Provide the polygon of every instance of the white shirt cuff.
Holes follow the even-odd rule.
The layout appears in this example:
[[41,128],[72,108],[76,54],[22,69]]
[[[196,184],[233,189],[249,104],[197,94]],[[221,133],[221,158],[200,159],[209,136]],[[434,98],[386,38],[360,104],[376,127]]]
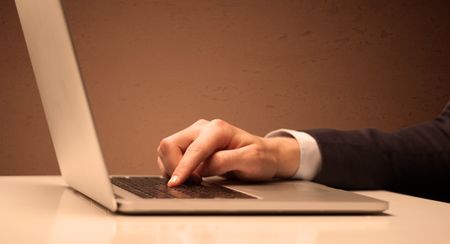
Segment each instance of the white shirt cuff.
[[264,137],[286,137],[286,136],[295,138],[300,146],[300,159],[299,166],[296,173],[291,177],[295,179],[310,180],[314,179],[320,169],[321,163],[322,162],[321,155],[317,142],[312,136],[304,132],[286,129],[279,129],[269,133]]

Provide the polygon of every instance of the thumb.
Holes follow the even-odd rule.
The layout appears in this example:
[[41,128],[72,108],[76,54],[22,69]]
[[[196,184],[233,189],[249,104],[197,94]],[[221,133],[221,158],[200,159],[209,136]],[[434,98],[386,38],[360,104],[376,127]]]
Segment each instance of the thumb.
[[227,173],[239,169],[239,164],[243,161],[245,153],[247,149],[246,147],[236,149],[219,151],[215,153],[203,163],[199,174],[204,177],[212,176],[223,175]]

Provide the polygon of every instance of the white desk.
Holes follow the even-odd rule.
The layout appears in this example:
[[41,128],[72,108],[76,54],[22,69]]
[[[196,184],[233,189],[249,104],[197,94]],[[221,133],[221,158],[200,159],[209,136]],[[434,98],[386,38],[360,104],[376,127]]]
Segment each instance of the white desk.
[[224,243],[228,244],[245,243],[346,243],[422,243],[450,243],[450,204],[417,198],[384,191],[360,192],[362,194],[385,200],[390,202],[390,208],[385,215],[369,216],[168,216],[132,216],[114,215],[66,187],[60,176],[24,176],[22,177],[0,177],[0,218],[0,243],[205,243]]

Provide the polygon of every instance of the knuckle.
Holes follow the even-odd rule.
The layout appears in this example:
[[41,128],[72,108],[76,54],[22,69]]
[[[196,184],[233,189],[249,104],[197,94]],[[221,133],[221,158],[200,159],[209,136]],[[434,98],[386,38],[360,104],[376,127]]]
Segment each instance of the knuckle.
[[223,165],[226,160],[225,155],[220,153],[215,153],[211,158],[211,160],[210,158],[211,164],[212,166],[216,166],[221,167]]
[[171,149],[173,144],[171,140],[172,139],[167,138],[163,138],[165,139],[161,140],[159,145],[157,151],[159,155],[167,155]]
[[195,126],[199,125],[203,125],[207,123],[208,123],[208,121],[204,119],[200,119],[196,121],[193,125]]
[[215,119],[211,121],[209,126],[211,126],[212,131],[217,134],[218,137],[222,137],[230,134],[231,130],[231,126],[226,122],[220,119]]
[[215,127],[222,128],[226,128],[228,125],[228,123],[221,119],[214,119],[211,121],[211,125],[213,125]]

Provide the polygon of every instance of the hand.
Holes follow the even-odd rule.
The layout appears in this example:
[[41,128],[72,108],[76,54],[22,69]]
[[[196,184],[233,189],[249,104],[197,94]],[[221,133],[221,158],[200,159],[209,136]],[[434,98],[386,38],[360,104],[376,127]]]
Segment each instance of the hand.
[[169,186],[178,186],[190,178],[196,181],[201,181],[201,177],[218,175],[235,177],[239,179],[251,181],[264,181],[275,177],[286,178],[294,175],[299,166],[300,150],[296,139],[286,137],[264,138],[250,134],[221,120],[217,119],[212,121],[200,120],[187,128],[162,140],[158,148],[158,165],[162,173],[167,177],[171,177],[168,183]]

